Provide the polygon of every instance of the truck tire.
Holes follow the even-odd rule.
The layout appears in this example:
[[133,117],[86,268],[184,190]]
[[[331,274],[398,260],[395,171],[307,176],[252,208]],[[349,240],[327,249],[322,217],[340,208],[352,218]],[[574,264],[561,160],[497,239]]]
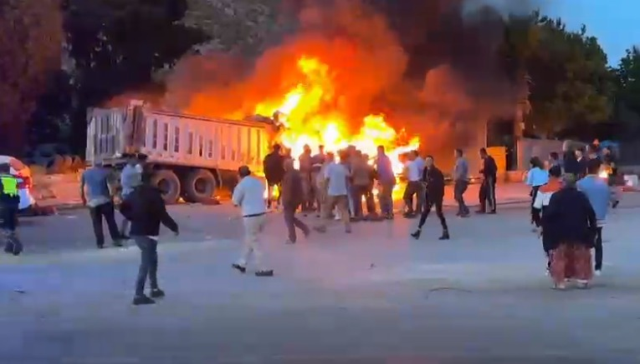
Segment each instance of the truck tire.
[[164,200],[166,204],[175,204],[179,200],[181,188],[180,182],[178,178],[174,172],[170,170],[159,170],[154,172],[151,181],[152,181],[152,185],[158,187],[162,191],[162,195]]
[[192,203],[204,203],[210,201],[212,198],[217,186],[216,180],[214,176],[210,171],[203,169],[197,169],[199,170],[194,170],[188,173],[184,181],[184,185],[183,185],[185,200]]

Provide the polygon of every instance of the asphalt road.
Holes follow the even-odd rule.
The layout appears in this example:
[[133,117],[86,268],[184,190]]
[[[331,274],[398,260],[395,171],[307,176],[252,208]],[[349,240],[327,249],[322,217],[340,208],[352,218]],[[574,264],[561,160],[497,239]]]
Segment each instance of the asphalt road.
[[134,307],[130,305],[138,258],[137,248],[96,250],[92,239],[86,211],[23,220],[21,232],[27,246],[24,257],[5,257],[0,260],[0,363],[484,363],[640,363],[640,348],[637,334],[640,329],[640,248],[637,242],[638,209],[625,208],[615,211],[605,229],[605,271],[588,291],[553,292],[543,270],[545,263],[540,243],[529,230],[526,208],[501,209],[499,216],[477,216],[464,220],[450,218],[452,241],[440,242],[437,219],[430,220],[420,242],[407,238],[416,222],[399,219],[395,222],[359,223],[348,237],[337,225],[325,235],[314,235],[294,246],[285,246],[281,215],[270,215],[264,242],[267,262],[275,269],[276,278],[259,278],[234,272],[229,266],[239,254],[241,229],[238,221],[228,221],[234,210],[227,206],[178,206],[170,210],[184,230],[180,238],[162,237],[160,278],[167,297],[154,306]]

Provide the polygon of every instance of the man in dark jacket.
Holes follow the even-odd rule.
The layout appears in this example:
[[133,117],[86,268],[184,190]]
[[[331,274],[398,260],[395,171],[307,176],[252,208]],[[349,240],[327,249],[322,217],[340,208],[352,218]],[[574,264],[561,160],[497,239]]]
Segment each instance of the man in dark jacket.
[[425,207],[421,214],[418,229],[410,235],[416,239],[420,237],[422,228],[430,212],[434,206],[442,227],[442,234],[439,240],[447,240],[450,238],[446,220],[443,211],[443,204],[445,185],[444,174],[434,165],[434,158],[431,156],[426,156],[425,163],[426,168],[423,170],[422,181],[425,185],[425,203],[426,201]]
[[608,175],[608,183],[610,187],[611,197],[611,206],[615,209],[619,204],[620,200],[619,191],[617,186],[618,182],[618,172],[617,161],[615,156],[609,147],[602,148],[602,163],[604,168]]
[[548,246],[551,250],[551,274],[556,289],[566,289],[566,279],[575,279],[581,288],[586,288],[593,274],[590,249],[593,247],[597,230],[597,221],[595,212],[587,196],[576,188],[576,175],[565,175],[565,187],[552,194],[549,203],[542,216],[542,229],[544,238],[548,240]]
[[588,173],[588,167],[590,158],[585,156],[583,150],[578,148],[575,152],[576,161],[578,168],[575,174],[578,180],[579,179],[584,178]]
[[284,157],[281,152],[281,147],[279,144],[275,144],[271,152],[264,158],[263,165],[264,174],[267,181],[268,196],[267,207],[270,209],[274,198],[273,193],[274,188],[278,188],[278,196],[276,200],[279,202],[280,198],[280,186],[285,173],[284,168],[285,155]]
[[480,148],[480,156],[482,160],[482,166],[480,173],[483,178],[479,191],[479,195],[480,209],[475,213],[483,214],[487,213],[487,205],[489,209],[488,213],[492,214],[496,213],[497,204],[495,192],[496,188],[497,172],[497,166],[495,160],[487,152],[485,148]]
[[141,250],[141,259],[133,303],[135,305],[154,304],[154,300],[144,294],[144,287],[148,277],[151,287],[151,297],[156,298],[164,297],[165,293],[159,287],[157,279],[158,259],[157,248],[160,225],[162,224],[178,235],[179,229],[177,224],[168,213],[160,190],[148,183],[148,176],[144,176],[142,185],[136,187],[121,204],[121,212],[131,223],[130,235]]
[[296,228],[299,228],[306,237],[311,233],[309,227],[295,216],[297,209],[303,204],[305,197],[304,192],[304,182],[300,172],[295,169],[292,160],[286,160],[284,164],[285,174],[282,183],[282,191],[281,195],[285,222],[288,230],[288,235],[287,244],[295,244],[297,240]]

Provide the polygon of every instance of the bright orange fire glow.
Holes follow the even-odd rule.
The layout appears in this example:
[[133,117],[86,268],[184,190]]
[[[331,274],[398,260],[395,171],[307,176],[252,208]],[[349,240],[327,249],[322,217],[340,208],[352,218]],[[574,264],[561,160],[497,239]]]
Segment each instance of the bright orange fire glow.
[[418,148],[419,141],[418,137],[407,140],[403,137],[404,131],[398,133],[386,123],[384,115],[380,114],[366,116],[363,120],[361,128],[355,133],[349,130],[349,120],[343,115],[327,105],[334,105],[340,100],[336,92],[329,67],[317,58],[301,57],[296,64],[302,80],[282,98],[264,101],[256,106],[255,114],[270,116],[277,112],[284,129],[278,141],[290,149],[294,158],[302,154],[304,145],[308,145],[316,152],[319,145],[324,145],[326,150],[334,152],[352,145],[373,158],[379,145],[383,145],[392,161],[395,173],[402,173],[403,167],[398,158],[399,155]]

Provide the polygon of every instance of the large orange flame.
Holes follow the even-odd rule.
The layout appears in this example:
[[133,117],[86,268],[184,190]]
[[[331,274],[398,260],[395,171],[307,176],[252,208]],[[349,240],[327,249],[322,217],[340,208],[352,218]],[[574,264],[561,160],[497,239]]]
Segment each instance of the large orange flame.
[[305,145],[309,145],[314,151],[322,144],[327,151],[337,151],[352,145],[373,158],[376,154],[377,147],[381,145],[385,147],[393,163],[394,170],[397,174],[403,170],[403,166],[399,160],[399,155],[418,148],[420,140],[416,137],[406,141],[402,140],[403,131],[399,134],[387,124],[383,114],[368,115],[364,118],[362,126],[357,133],[351,133],[348,128],[350,124],[345,116],[339,112],[337,107],[326,107],[336,103],[336,92],[329,67],[317,58],[302,56],[296,64],[303,81],[293,87],[283,98],[264,101],[256,106],[255,113],[260,115],[271,116],[277,112],[279,116],[279,121],[285,126],[279,142],[291,149],[292,155],[296,157],[302,153]]

